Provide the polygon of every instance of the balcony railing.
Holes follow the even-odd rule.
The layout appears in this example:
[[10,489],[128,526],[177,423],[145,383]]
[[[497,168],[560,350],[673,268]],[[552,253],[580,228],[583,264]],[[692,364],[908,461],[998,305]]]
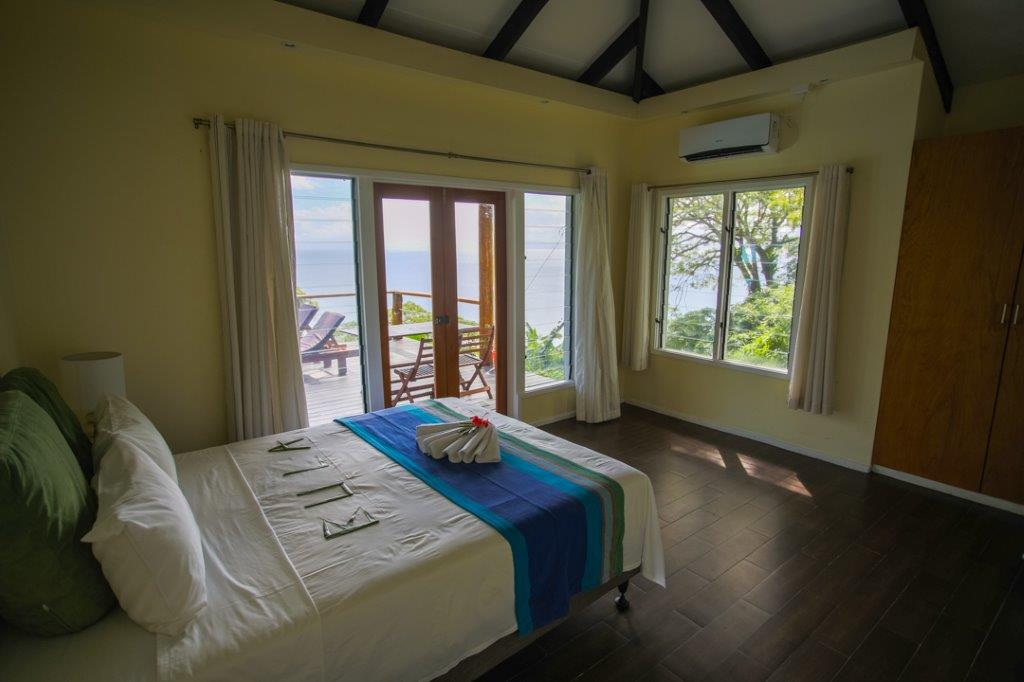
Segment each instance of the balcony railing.
[[[432,294],[427,292],[404,290],[389,290],[385,292],[390,298],[389,312],[390,324],[404,324],[403,308],[406,297],[432,299]],[[322,299],[356,297],[356,291],[355,292],[316,293],[301,294],[296,297],[302,301],[314,299]],[[480,300],[463,297],[458,297],[457,302],[480,306]]]

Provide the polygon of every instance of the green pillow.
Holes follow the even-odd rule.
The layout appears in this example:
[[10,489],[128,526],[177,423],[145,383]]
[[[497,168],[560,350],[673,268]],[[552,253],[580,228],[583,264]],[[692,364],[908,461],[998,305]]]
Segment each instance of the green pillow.
[[100,619],[116,602],[89,545],[80,541],[93,525],[96,512],[96,498],[63,437],[49,416],[31,399],[19,391],[0,392],[0,619],[33,635],[57,635],[78,631]]
[[26,394],[47,413],[56,425],[73,452],[87,480],[91,479],[93,471],[92,446],[79,421],[71,409],[60,395],[55,385],[38,370],[33,368],[24,367],[9,371],[0,381],[0,391],[18,390]]

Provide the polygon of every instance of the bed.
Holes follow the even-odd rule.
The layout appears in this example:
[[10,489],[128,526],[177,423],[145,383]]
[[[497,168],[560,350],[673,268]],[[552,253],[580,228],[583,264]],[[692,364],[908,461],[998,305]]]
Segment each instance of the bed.
[[[513,558],[508,541],[492,527],[445,497],[348,428],[335,424],[176,455],[179,483],[201,529],[209,605],[183,635],[174,638],[145,632],[118,609],[82,632],[57,638],[35,638],[6,628],[0,635],[0,679],[49,679],[74,675],[75,679],[309,679],[400,680],[473,677],[557,623],[547,623],[524,636],[517,620]],[[491,419],[500,431],[616,481],[622,490],[621,569],[603,577],[599,586],[573,598],[576,608],[639,573],[664,584],[660,536],[652,487],[646,475],[622,463],[519,422],[454,399],[442,399],[439,407]],[[362,507],[378,523],[327,541],[322,520],[343,523]],[[343,481],[353,496],[308,508],[299,492]],[[277,444],[306,436],[311,449],[270,452]],[[324,460],[329,466],[294,474]]]

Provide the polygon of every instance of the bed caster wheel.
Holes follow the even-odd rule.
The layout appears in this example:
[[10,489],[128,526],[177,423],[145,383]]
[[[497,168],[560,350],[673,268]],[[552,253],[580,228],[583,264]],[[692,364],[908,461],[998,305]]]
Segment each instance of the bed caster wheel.
[[630,603],[626,595],[629,584],[628,581],[618,586],[619,595],[615,597],[614,601],[616,608],[619,612],[624,612],[630,609]]

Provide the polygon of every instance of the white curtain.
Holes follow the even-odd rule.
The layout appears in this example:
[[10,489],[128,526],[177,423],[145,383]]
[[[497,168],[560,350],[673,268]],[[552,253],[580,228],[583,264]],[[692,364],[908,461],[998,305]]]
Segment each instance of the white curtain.
[[821,168],[815,182],[811,222],[807,246],[788,397],[789,407],[817,414],[829,414],[833,411],[835,350],[840,285],[848,217],[850,175],[847,165],[833,164]]
[[651,290],[651,273],[653,250],[653,237],[650,219],[650,192],[647,184],[633,184],[632,189],[625,289],[623,308],[622,362],[632,370],[641,371],[647,368],[649,352]]
[[581,185],[579,223],[575,240],[575,259],[573,352],[577,421],[600,422],[620,417],[620,408],[614,323],[614,305],[609,262],[608,232],[607,177],[603,170],[591,168],[589,173],[580,173]]
[[307,426],[306,407],[299,357],[295,300],[295,261],[289,168],[282,131],[275,124],[246,120],[236,120],[234,131],[226,126],[221,116],[216,116],[210,126],[210,155],[218,250],[223,332],[229,413],[229,434],[231,441],[268,435]]

